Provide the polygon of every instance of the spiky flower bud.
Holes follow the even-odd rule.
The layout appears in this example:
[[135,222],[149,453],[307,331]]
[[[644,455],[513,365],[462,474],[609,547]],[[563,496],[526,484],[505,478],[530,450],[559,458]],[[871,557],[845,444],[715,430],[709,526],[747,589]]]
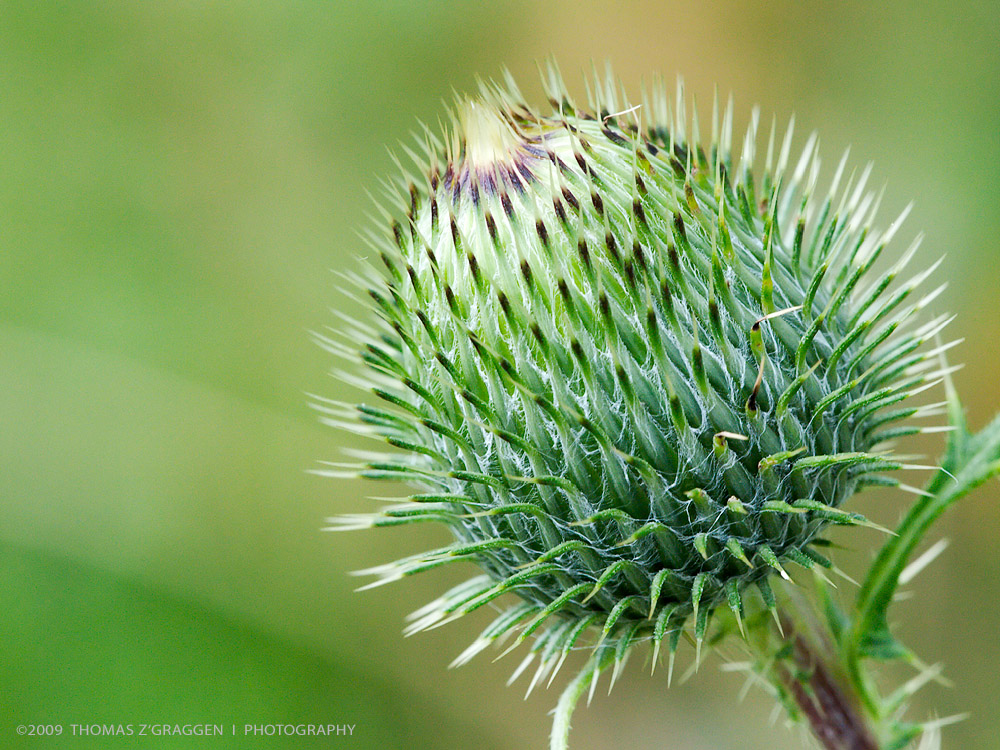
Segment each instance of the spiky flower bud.
[[793,164],[789,162],[792,127],[778,143],[772,125],[763,169],[755,174],[756,110],[737,160],[732,151],[732,109],[713,113],[712,144],[704,151],[680,90],[673,108],[661,91],[640,108],[618,102],[615,83],[595,81],[589,109],[577,108],[551,71],[549,113],[530,110],[510,79],[503,88],[484,85],[480,99],[458,103],[445,146],[427,131],[416,177],[406,175],[371,243],[385,265],[380,281],[367,288],[380,322],[361,350],[377,402],[357,407],[365,430],[396,449],[362,467],[362,476],[410,481],[418,494],[374,514],[334,519],[340,529],[440,521],[454,533],[454,544],[372,569],[377,585],[457,560],[473,560],[483,571],[412,615],[410,633],[439,625],[513,593],[517,596],[456,661],[465,662],[496,639],[516,631],[515,645],[532,636],[540,662],[535,681],[555,672],[573,646],[590,643],[593,654],[560,703],[554,742],[560,744],[574,701],[606,665],[620,667],[634,642],[665,643],[671,659],[686,628],[701,645],[713,614],[744,629],[744,607],[774,608],[769,578],[794,566],[831,566],[815,549],[828,525],[866,523],[840,506],[864,484],[893,484],[885,472],[899,467],[878,445],[913,428],[891,426],[916,410],[893,408],[932,378],[920,348],[946,321],[913,322],[933,293],[915,302],[913,291],[929,274],[894,284],[916,245],[886,271],[870,274],[903,217],[882,232],[871,229],[878,199],[864,187],[869,172],[844,180],[844,157],[827,192],[814,196],[819,168],[815,137]]

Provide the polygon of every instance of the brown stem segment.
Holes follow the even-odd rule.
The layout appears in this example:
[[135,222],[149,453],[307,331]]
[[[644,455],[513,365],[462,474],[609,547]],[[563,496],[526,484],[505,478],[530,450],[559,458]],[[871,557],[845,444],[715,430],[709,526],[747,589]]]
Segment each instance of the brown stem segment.
[[804,637],[792,630],[791,622],[783,619],[783,627],[791,646],[791,659],[794,671],[781,663],[777,666],[777,675],[808,721],[812,732],[826,750],[879,750],[878,744],[872,735],[848,687],[831,672],[824,660]]

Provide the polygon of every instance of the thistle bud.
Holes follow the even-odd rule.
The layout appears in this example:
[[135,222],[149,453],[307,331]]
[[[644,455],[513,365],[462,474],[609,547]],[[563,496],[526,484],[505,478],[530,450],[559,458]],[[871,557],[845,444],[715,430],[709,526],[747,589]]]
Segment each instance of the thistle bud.
[[903,217],[883,232],[872,228],[878,201],[864,186],[868,173],[845,181],[843,160],[826,194],[815,194],[819,162],[813,137],[795,163],[790,162],[791,126],[779,145],[772,126],[763,169],[754,166],[758,118],[755,110],[738,159],[732,150],[732,107],[713,115],[713,142],[703,149],[686,117],[683,91],[672,106],[661,91],[640,108],[618,102],[614,84],[596,81],[588,108],[576,106],[552,72],[547,83],[551,110],[529,110],[512,81],[457,104],[445,145],[427,132],[414,176],[406,176],[373,243],[386,268],[370,291],[379,328],[361,350],[376,401],[358,408],[361,424],[394,448],[360,469],[368,477],[406,480],[417,490],[409,500],[368,515],[333,519],[338,529],[434,521],[450,527],[453,544],[370,570],[377,585],[454,561],[471,560],[483,571],[412,615],[407,631],[415,633],[492,604],[506,607],[456,662],[463,663],[499,638],[517,632],[514,646],[530,638],[539,663],[533,684],[557,671],[570,650],[589,643],[591,656],[560,702],[552,746],[561,748],[574,701],[607,665],[617,675],[633,644],[647,639],[672,657],[685,630],[699,647],[714,619],[743,632],[746,608],[775,608],[769,580],[793,568],[831,565],[816,549],[829,525],[867,523],[841,506],[862,486],[892,484],[897,463],[880,444],[913,428],[893,424],[913,413],[897,405],[932,379],[922,346],[946,321],[912,322],[934,293],[919,299],[914,290],[927,275],[896,283],[915,246],[887,271],[872,271]]

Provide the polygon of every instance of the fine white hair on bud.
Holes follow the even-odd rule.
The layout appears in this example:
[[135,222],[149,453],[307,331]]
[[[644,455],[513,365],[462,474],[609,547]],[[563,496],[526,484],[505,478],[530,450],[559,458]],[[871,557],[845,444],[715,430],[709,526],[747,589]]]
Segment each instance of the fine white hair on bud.
[[[867,519],[841,506],[864,485],[897,485],[891,472],[902,467],[886,442],[917,431],[905,399],[937,381],[937,350],[924,349],[950,319],[919,316],[939,290],[917,291],[933,271],[907,279],[904,272],[915,246],[885,272],[879,262],[902,218],[881,232],[874,221],[880,195],[866,189],[870,168],[849,176],[842,159],[828,191],[820,190],[817,138],[810,138],[800,158],[791,155],[792,131],[764,135],[764,168],[754,164],[760,138],[756,110],[738,156],[732,151],[733,109],[713,110],[711,143],[699,144],[697,116],[688,121],[682,85],[673,101],[660,89],[637,106],[621,102],[614,79],[591,81],[588,106],[577,106],[551,66],[545,79],[550,109],[529,109],[510,78],[458,104],[444,141],[427,129],[410,152],[419,173],[388,183],[385,225],[368,233],[382,264],[377,280],[357,281],[372,302],[374,326],[352,324],[326,344],[338,354],[361,346],[365,385],[374,399],[356,408],[354,430],[391,446],[358,467],[362,477],[408,481],[415,494],[369,515],[332,519],[332,529],[353,529],[431,521],[449,526],[454,543],[369,570],[378,585],[455,561],[473,561],[482,571],[410,616],[408,634],[438,626],[490,604],[500,613],[455,661],[461,664],[506,635],[533,644],[519,671],[538,663],[531,685],[551,681],[572,649],[587,646],[590,658],[559,700],[552,747],[564,747],[573,705],[609,665],[617,677],[633,643],[650,641],[672,659],[685,632],[700,650],[711,624],[742,633],[776,605],[769,581],[796,568],[832,568],[821,549],[829,525],[864,525]],[[349,420],[348,409],[325,401],[317,406],[338,426]]]

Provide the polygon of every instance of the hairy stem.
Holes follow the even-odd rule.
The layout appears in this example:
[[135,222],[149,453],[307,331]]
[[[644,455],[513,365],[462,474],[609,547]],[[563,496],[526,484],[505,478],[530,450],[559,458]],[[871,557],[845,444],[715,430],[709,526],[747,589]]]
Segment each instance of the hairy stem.
[[829,661],[832,652],[828,650],[825,655],[809,640],[796,630],[790,618],[782,616],[782,621],[787,657],[776,665],[776,677],[807,720],[811,731],[825,750],[880,750],[859,707],[859,700],[852,690],[850,682],[830,666]]

